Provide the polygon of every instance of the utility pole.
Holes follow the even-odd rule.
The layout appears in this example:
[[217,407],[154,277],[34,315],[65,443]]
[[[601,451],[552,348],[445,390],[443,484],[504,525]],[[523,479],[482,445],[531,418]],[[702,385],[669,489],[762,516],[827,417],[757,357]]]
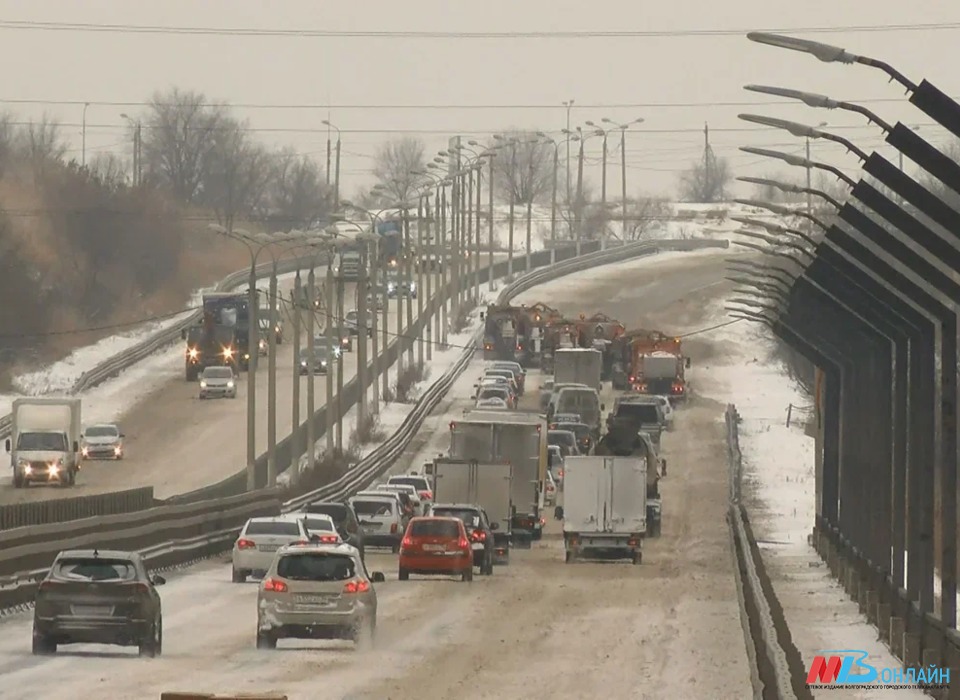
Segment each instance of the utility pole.
[[[425,345],[426,327],[424,313],[423,264],[416,266],[417,277],[415,290],[417,297],[418,319],[422,325],[422,331],[418,333],[417,350],[417,363],[423,369],[425,361]],[[418,256],[423,248],[424,236],[425,214],[423,203],[423,197],[418,195],[417,204],[417,230],[416,249]],[[412,257],[411,250],[408,246],[403,252],[408,261]]]
[[302,354],[301,349],[301,322],[302,286],[300,272],[298,268],[295,278],[293,291],[291,293],[291,302],[293,333],[292,424],[293,429],[291,434],[292,448],[291,452],[293,469],[297,468],[299,456],[304,452],[300,447],[300,435],[299,431],[301,423],[300,416],[300,371]]
[[[256,260],[255,255],[251,260],[251,265],[248,282],[249,287],[248,300],[248,316],[249,322],[247,352],[247,483],[247,490],[252,491],[257,489],[256,476],[256,381],[257,358],[259,347],[258,339],[259,325],[257,310],[258,300],[257,293]],[[242,351],[238,347],[238,353]]]
[[[335,315],[339,326],[343,327],[343,319],[345,318],[344,303],[345,292],[344,285],[344,281],[341,269],[336,277],[336,301],[337,309]],[[335,439],[335,448],[338,456],[343,454],[343,423],[344,417],[340,411],[338,411],[335,427],[336,436]],[[337,382],[336,393],[336,397],[342,397],[344,381],[343,372],[341,371],[337,373],[336,382]],[[357,345],[360,341],[358,332]]]
[[307,280],[307,305],[308,309],[307,318],[307,422],[306,439],[307,469],[312,472],[315,467],[316,442],[315,429],[315,363],[315,345],[314,336],[316,305],[316,280],[314,264],[312,260]]
[[482,159],[476,166],[476,202],[475,206],[476,212],[475,239],[474,274],[474,294],[475,302],[478,306],[480,302],[480,271],[481,249],[480,241],[481,237],[481,211],[482,189]]
[[451,256],[448,252],[448,242],[446,226],[447,210],[446,187],[441,184],[440,225],[442,260],[440,296],[441,301],[440,308],[440,342],[442,350],[446,348],[448,337],[448,311],[447,300],[449,296]]
[[575,207],[576,245],[576,254],[579,258],[581,254],[582,242],[583,191],[584,138],[582,136],[579,144],[578,163],[577,188]]
[[389,302],[385,300],[381,312],[381,330],[382,334],[381,341],[382,348],[381,377],[381,393],[385,402],[389,392],[389,371],[388,352],[390,339],[389,334]]
[[473,229],[474,215],[473,208],[474,198],[473,167],[466,169],[465,177],[466,181],[465,195],[465,206],[462,207],[464,212],[465,224],[463,228],[464,234],[461,246],[465,265],[465,274],[461,284],[464,302],[466,305],[470,297],[472,266],[473,258],[471,254],[473,242]]
[[[398,281],[398,287],[396,295],[397,307],[396,323],[397,361],[397,373],[398,385],[404,370],[405,363],[404,359],[403,344],[405,339],[404,324],[404,294],[400,288],[404,282],[404,271],[402,263],[398,261],[397,277]],[[405,247],[409,238],[408,233],[409,222],[406,209],[400,208],[401,226],[400,236],[401,248]],[[406,300],[409,306],[410,300],[408,296]]]
[[621,238],[623,242],[627,242],[627,177],[626,154],[626,140],[625,142],[626,129],[621,129],[621,186],[622,208],[622,225]]
[[[533,156],[531,153],[528,170],[527,193],[526,220],[526,249],[525,272],[531,271],[532,255],[532,211],[533,189]],[[539,144],[535,147],[539,148]]]
[[[382,359],[379,352],[378,321],[378,310],[377,305],[382,298],[385,305],[388,305],[385,296],[385,284],[381,278],[380,261],[380,239],[377,235],[373,240],[373,253],[371,261],[371,269],[370,282],[375,302],[371,311],[371,341],[372,373],[369,383],[372,393],[372,411],[374,415],[379,414],[379,376]],[[374,225],[371,230],[376,230]]]
[[489,234],[488,266],[489,268],[488,283],[488,289],[493,292],[494,286],[494,276],[493,272],[495,240],[494,227],[494,160],[496,156],[495,153],[490,159],[488,173],[489,173],[488,192],[488,202],[490,214],[488,235]]
[[515,203],[516,177],[516,141],[514,140],[511,145],[511,162],[509,178],[509,224],[508,247],[508,277],[512,277],[513,273],[514,237],[514,221]]
[[278,294],[277,263],[275,257],[269,283],[268,310],[269,325],[268,346],[268,401],[267,432],[268,451],[267,472],[267,488],[272,488],[276,485],[277,471],[276,457],[277,439],[276,432],[277,364],[276,360],[277,348],[276,337]]
[[607,200],[606,196],[607,182],[607,159],[608,131],[602,130],[602,168],[601,191],[601,220],[602,226],[600,234],[600,241],[601,249],[603,248],[606,235],[607,221]]
[[[368,246],[365,241],[361,244],[360,257],[360,269],[356,285],[357,299],[356,309],[357,313],[357,379],[359,388],[357,406],[357,430],[361,435],[366,422],[367,408],[368,333],[367,324],[367,287]],[[342,397],[342,392],[337,394]]]
[[[556,250],[558,190],[559,149],[559,144],[555,143],[555,153],[553,163],[553,177],[552,188],[551,211],[551,264],[555,262]],[[569,145],[570,141],[568,137],[566,145],[569,153]]]
[[[571,160],[570,151],[570,142],[568,138],[566,145],[566,188],[567,202],[571,203],[571,177],[570,164]],[[564,102],[563,103],[566,108],[566,132],[570,133],[571,115],[571,110],[574,103],[573,99]]]
[[[428,315],[425,319],[424,334],[426,345],[426,361],[431,362],[433,353],[432,349],[434,337],[433,301],[432,284],[432,267],[430,263],[430,253],[424,258],[427,248],[421,248],[418,252],[420,261],[419,265],[421,281],[425,282],[425,289],[419,289],[418,294],[426,294],[426,311]],[[429,189],[425,192],[424,201],[426,214],[424,236],[431,250],[436,251],[437,246],[432,234],[431,222],[432,214]],[[422,318],[425,310],[421,305],[420,314]]]
[[335,176],[334,193],[335,211],[339,211],[340,203],[340,174],[341,152],[341,138],[339,128],[337,134],[337,138],[335,150]]
[[[343,349],[341,341],[341,334],[343,330],[343,325],[341,319],[334,316],[335,303],[334,294],[335,283],[332,268],[333,255],[328,258],[324,289],[324,316],[326,320],[327,353],[335,356],[328,359],[328,366],[325,381],[326,396],[324,417],[325,421],[326,445],[326,454],[331,455],[335,454],[336,449],[334,423],[334,371],[338,377],[342,376],[343,366]],[[311,307],[311,317],[315,311]]]
[[[332,152],[331,129],[330,125],[328,121],[327,125],[326,154],[326,184],[328,188],[331,184],[331,176],[332,164],[331,160]],[[328,119],[330,115],[328,114]]]
[[[402,213],[407,222],[403,232],[402,247],[402,256],[399,264],[403,266],[402,276],[407,287],[406,310],[406,323],[403,341],[407,346],[407,367],[414,366],[414,337],[413,314],[413,277],[409,252],[411,248],[411,236],[408,210],[405,206]],[[419,232],[419,220],[417,224]]]

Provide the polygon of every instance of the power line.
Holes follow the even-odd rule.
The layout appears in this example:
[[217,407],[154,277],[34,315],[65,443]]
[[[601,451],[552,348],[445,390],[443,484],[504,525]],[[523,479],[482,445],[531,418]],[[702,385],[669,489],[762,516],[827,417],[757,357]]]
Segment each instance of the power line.
[[48,22],[28,20],[0,20],[0,29],[69,32],[253,37],[318,38],[443,39],[586,39],[743,36],[752,31],[764,31],[773,33],[834,34],[842,33],[927,32],[960,29],[960,23],[910,23],[875,25],[826,26],[759,29],[755,27],[740,29],[679,29],[675,30],[553,31],[439,31],[296,29],[268,28],[154,25],[60,22]]

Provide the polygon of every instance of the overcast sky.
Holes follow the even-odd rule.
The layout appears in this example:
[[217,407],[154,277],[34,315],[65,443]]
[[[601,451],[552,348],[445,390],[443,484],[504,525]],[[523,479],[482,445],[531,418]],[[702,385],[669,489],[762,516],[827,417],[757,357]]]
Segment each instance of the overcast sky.
[[[111,0],[0,0],[0,22],[21,21],[231,29],[372,32],[667,32],[663,35],[622,38],[445,38],[345,36],[254,36],[228,32],[199,35],[42,30],[0,26],[0,59],[5,67],[0,103],[27,119],[49,111],[66,125],[79,161],[82,105],[87,101],[87,159],[106,149],[129,153],[121,112],[134,114],[143,107],[104,103],[143,103],[154,90],[175,86],[202,91],[211,98],[245,106],[236,110],[267,144],[288,146],[324,159],[327,117],[343,130],[343,180],[346,193],[370,182],[371,155],[379,142],[408,133],[422,137],[434,152],[456,133],[479,139],[512,127],[547,130],[557,136],[567,120],[563,100],[574,99],[572,125],[606,117],[617,121],[646,120],[627,133],[628,192],[673,195],[679,173],[703,154],[703,123],[709,122],[714,153],[728,159],[737,176],[785,171],[737,150],[743,143],[800,153],[804,142],[782,132],[762,130],[736,119],[739,112],[757,112],[812,124],[827,122],[866,149],[883,148],[881,132],[853,115],[785,105],[730,105],[764,100],[741,89],[747,82],[792,87],[864,103],[886,119],[920,126],[922,134],[940,144],[946,136],[904,100],[903,91],[877,71],[862,67],[824,64],[808,56],[753,44],[742,33],[748,30],[782,30],[887,60],[915,80],[925,77],[953,96],[960,95],[956,56],[960,27],[960,3],[937,0],[801,0],[676,0],[652,3],[629,0],[488,0],[472,3],[441,0]],[[813,156],[855,171],[856,161],[831,143],[814,142]],[[619,136],[610,137],[609,188],[620,193]],[[600,143],[593,141],[586,167],[587,178],[600,182]],[[890,31],[802,32],[804,28],[886,26],[902,25]],[[732,30],[730,35],[682,35],[691,30]]]

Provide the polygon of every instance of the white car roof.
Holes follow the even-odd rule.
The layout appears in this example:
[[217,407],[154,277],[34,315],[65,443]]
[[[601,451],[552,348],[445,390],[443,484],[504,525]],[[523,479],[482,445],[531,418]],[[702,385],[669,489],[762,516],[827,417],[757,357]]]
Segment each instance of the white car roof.
[[418,473],[410,473],[412,474],[407,474],[391,475],[388,479],[388,483],[391,483],[393,479],[406,478],[417,478],[423,480],[429,484],[429,479],[422,474]]
[[342,543],[312,543],[296,545],[284,545],[278,550],[277,554],[299,553],[310,553],[315,552],[341,554],[354,557],[352,558],[359,560],[359,550],[353,546]]
[[350,503],[356,500],[382,500],[396,502],[400,500],[396,491],[373,491],[367,490],[359,492],[349,499]]
[[248,519],[247,523],[256,522],[300,522],[306,514],[302,513],[288,513],[275,516],[259,516]]
[[325,520],[334,523],[333,519],[329,514],[300,512],[298,515],[299,519],[321,520]]
[[115,424],[103,423],[88,425],[84,427],[84,432],[91,429],[97,429],[110,428],[118,430],[118,426]]
[[414,498],[417,498],[417,489],[413,485],[401,484],[381,484],[377,486],[377,491],[386,492],[403,492]]

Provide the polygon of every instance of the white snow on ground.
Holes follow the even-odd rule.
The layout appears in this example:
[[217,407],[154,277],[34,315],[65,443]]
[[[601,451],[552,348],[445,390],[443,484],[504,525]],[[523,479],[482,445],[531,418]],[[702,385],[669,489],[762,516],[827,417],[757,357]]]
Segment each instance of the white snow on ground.
[[[850,600],[806,539],[813,529],[815,507],[814,440],[803,431],[810,412],[795,409],[809,406],[812,401],[801,392],[775,354],[775,342],[766,330],[745,320],[709,332],[710,338],[722,344],[708,366],[698,371],[698,393],[736,406],[742,418],[739,431],[745,469],[744,493],[750,504],[751,519],[779,599],[784,609],[793,639],[808,669],[814,654],[825,649],[862,649],[869,653],[868,662],[878,669],[901,667],[885,645],[877,640],[877,632],[859,613],[858,606]],[[890,697],[890,692],[879,687],[874,690],[815,691],[815,697],[874,699]],[[917,690],[896,690],[896,697],[908,699],[926,697]],[[730,320],[718,304],[716,315],[717,323]],[[786,425],[788,406],[794,406],[790,428]]]
[[[152,322],[118,335],[107,337],[92,345],[79,348],[66,358],[45,368],[15,377],[13,383],[20,393],[0,395],[0,415],[10,414],[12,401],[19,396],[34,396],[68,393],[81,375],[106,360],[133,347],[151,336],[184,320],[200,306],[201,297],[213,287],[194,292],[187,311],[162,321]],[[166,369],[173,355],[182,360],[181,348],[175,345],[175,352],[169,348],[165,349],[124,371],[120,376],[84,393],[84,421],[112,421],[109,416],[92,417],[88,412],[92,406],[94,411],[101,398],[109,397],[117,407],[116,416],[121,414],[165,379],[155,385],[148,381],[161,369]],[[295,278],[295,272],[277,276],[281,282]]]

